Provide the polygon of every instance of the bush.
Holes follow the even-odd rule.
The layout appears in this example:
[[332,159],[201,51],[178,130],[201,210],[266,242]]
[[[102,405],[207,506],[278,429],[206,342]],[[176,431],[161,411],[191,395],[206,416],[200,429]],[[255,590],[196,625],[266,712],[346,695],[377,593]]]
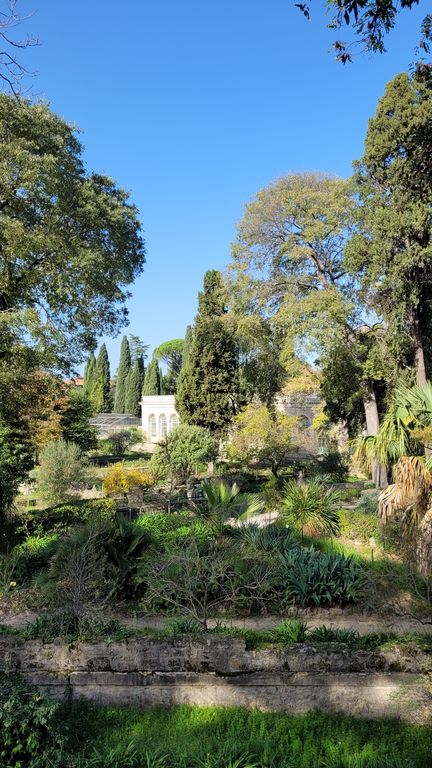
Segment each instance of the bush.
[[339,492],[328,488],[321,482],[317,481],[302,482],[288,481],[284,488],[280,516],[284,523],[300,531],[301,535],[312,535],[316,534],[333,535],[337,534],[339,530],[339,515],[337,509],[340,502]]
[[297,643],[301,643],[305,641],[307,636],[307,627],[304,621],[296,619],[286,619],[271,631],[270,636],[272,641],[278,643],[285,645],[291,645]]
[[355,511],[365,514],[377,516],[378,512],[378,499],[381,492],[374,489],[372,490],[367,490],[363,491],[359,499],[354,508]]
[[342,510],[339,512],[340,522],[340,534],[351,539],[358,539],[364,542],[368,542],[372,538],[378,540],[381,536],[379,523],[377,516],[373,516],[369,514],[362,513],[355,510]]
[[136,433],[129,430],[119,430],[108,435],[106,441],[113,455],[118,456],[123,456],[125,453],[127,448],[135,442],[137,442],[137,437]]
[[41,493],[46,499],[55,502],[60,502],[74,496],[84,483],[86,475],[86,460],[83,456],[79,447],[73,443],[69,443],[61,439],[51,441],[41,453],[38,486]]
[[151,474],[135,467],[127,468],[121,463],[117,463],[110,468],[103,481],[103,490],[105,494],[115,493],[116,494],[125,494],[134,488],[149,488],[153,483],[153,478]]
[[316,470],[319,475],[329,477],[336,482],[344,482],[348,476],[348,461],[338,450],[325,452],[316,462]]
[[15,579],[20,585],[29,584],[38,573],[46,569],[51,558],[55,553],[58,547],[59,539],[57,534],[39,536],[35,535],[27,538],[26,541],[19,545],[16,549],[17,560],[14,575]]
[[328,606],[336,604],[344,605],[351,602],[356,602],[364,594],[366,579],[361,566],[351,558],[336,554],[324,554],[312,548],[298,548],[279,555],[279,563],[283,605],[320,606]]
[[65,745],[65,738],[60,726],[59,715],[60,705],[42,693],[38,689],[15,677],[0,674],[0,768],[49,768],[64,765],[63,756]]

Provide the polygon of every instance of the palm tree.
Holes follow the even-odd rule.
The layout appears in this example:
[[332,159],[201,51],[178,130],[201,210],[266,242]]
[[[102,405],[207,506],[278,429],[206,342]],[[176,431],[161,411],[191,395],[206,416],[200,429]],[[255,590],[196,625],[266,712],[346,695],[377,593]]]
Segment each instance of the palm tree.
[[207,509],[204,514],[210,522],[212,528],[217,535],[221,535],[225,526],[227,521],[231,518],[237,519],[241,516],[248,516],[261,512],[264,506],[263,497],[259,494],[241,494],[240,489],[235,483],[231,486],[221,481],[204,480],[201,486],[207,503]]
[[337,510],[341,500],[340,493],[336,490],[327,488],[322,481],[313,480],[306,483],[294,481],[287,482],[284,488],[280,516],[284,523],[300,531],[302,538],[304,534],[309,535],[323,534],[328,535],[334,535],[338,533],[340,528],[340,522]]

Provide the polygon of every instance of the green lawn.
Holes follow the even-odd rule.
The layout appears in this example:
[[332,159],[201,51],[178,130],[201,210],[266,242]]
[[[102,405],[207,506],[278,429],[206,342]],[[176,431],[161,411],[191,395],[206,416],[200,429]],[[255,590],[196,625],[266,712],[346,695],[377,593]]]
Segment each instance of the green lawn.
[[193,768],[228,768],[254,766],[263,768],[430,768],[432,749],[432,728],[405,724],[397,721],[365,721],[313,713],[302,716],[295,716],[237,709],[179,707],[171,710],[140,711],[133,709],[96,708],[84,705],[74,705],[69,715],[79,750],[86,744],[86,756],[82,758],[82,765],[109,768]]

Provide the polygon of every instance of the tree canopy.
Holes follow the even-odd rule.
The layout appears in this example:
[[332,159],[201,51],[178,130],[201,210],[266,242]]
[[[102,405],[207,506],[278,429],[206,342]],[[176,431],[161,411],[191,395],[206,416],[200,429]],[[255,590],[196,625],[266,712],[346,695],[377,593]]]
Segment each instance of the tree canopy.
[[27,339],[45,352],[46,363],[67,371],[90,349],[95,348],[97,335],[114,333],[128,322],[125,302],[129,295],[127,287],[141,272],[146,258],[136,207],[128,201],[128,194],[117,187],[110,177],[86,171],[82,156],[82,147],[73,128],[44,104],[34,104],[0,93],[0,130],[2,138],[2,161],[0,167],[0,313],[15,313],[25,326]]

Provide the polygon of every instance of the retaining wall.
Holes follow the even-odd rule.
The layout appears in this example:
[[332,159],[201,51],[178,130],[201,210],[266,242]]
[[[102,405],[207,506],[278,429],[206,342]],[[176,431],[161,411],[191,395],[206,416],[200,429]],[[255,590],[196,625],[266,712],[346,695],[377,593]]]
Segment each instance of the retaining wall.
[[355,651],[330,645],[323,646],[298,645],[283,649],[246,650],[244,640],[212,635],[166,639],[135,638],[113,643],[78,643],[69,647],[59,642],[46,643],[9,636],[0,637],[0,670],[21,675],[31,682],[44,688],[54,697],[85,698],[105,705],[166,706],[181,704],[255,707],[263,710],[299,713],[312,709],[374,718],[395,716],[411,718],[414,702],[425,704],[430,697],[428,681],[432,670],[432,655],[417,648],[405,652],[399,649],[372,651]]

